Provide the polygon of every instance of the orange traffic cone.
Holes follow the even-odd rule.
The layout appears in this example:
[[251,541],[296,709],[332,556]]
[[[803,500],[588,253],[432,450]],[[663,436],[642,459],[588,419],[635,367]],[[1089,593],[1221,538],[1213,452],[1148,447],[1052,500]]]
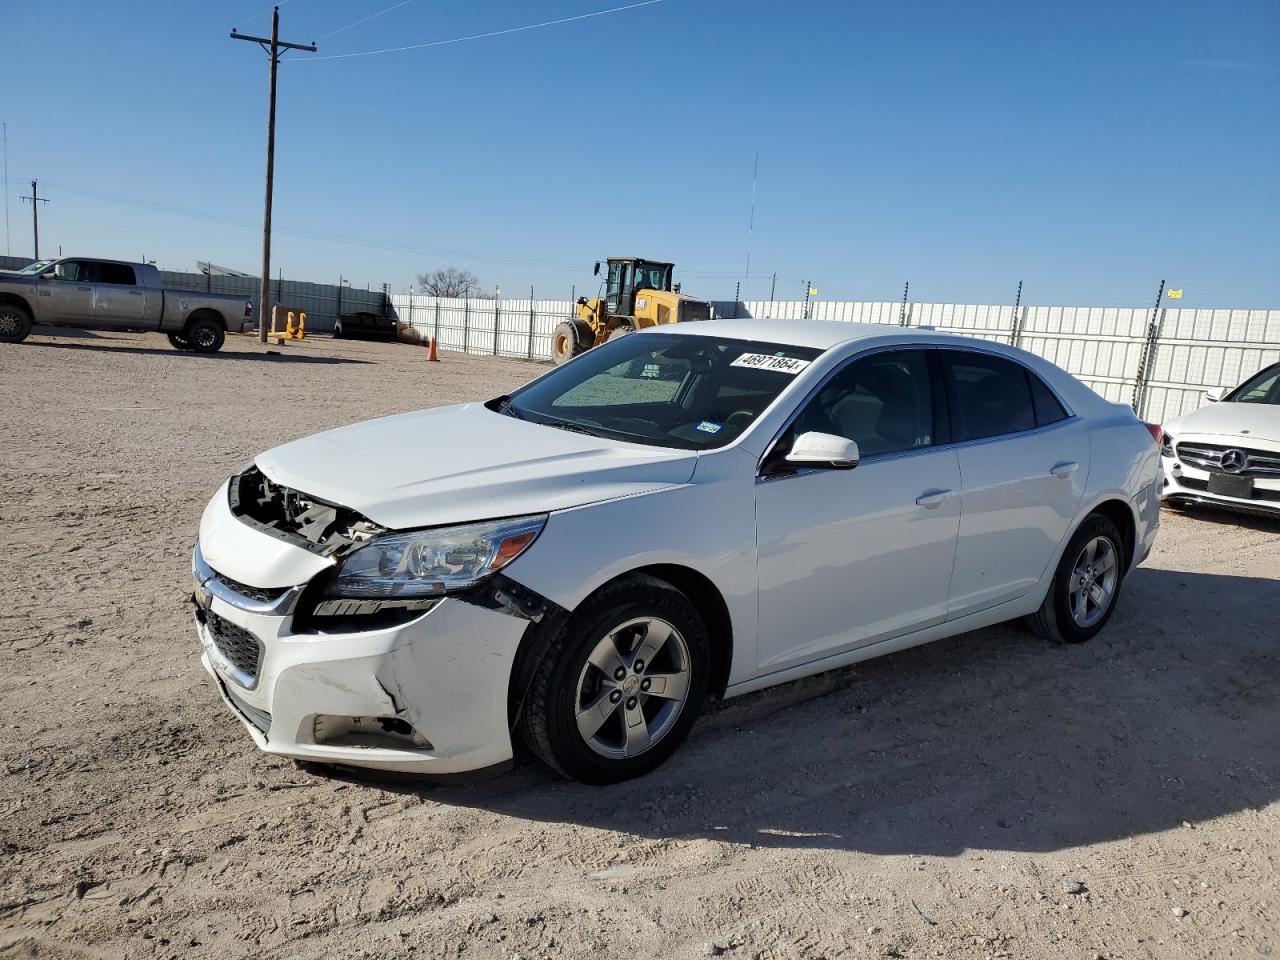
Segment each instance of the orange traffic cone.
[[435,337],[430,337],[428,345],[427,361],[439,362],[439,358],[437,354],[437,342]]

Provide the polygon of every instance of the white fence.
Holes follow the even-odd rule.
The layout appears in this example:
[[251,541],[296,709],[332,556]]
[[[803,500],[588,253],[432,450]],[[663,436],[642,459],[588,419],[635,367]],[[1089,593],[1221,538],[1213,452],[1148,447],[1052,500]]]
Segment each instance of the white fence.
[[[1280,310],[1180,309],[1142,309],[1091,307],[1049,307],[985,305],[828,301],[713,301],[714,317],[811,318],[838,321],[933,327],[940,331],[1014,344],[1058,364],[1108,399],[1129,404],[1144,418],[1160,423],[1201,406],[1207,389],[1235,385],[1264,366],[1280,361]],[[556,324],[577,314],[573,301],[450,299],[395,294],[390,299],[400,321],[412,325],[422,337],[436,337],[441,348],[498,356],[550,360],[551,338]]]

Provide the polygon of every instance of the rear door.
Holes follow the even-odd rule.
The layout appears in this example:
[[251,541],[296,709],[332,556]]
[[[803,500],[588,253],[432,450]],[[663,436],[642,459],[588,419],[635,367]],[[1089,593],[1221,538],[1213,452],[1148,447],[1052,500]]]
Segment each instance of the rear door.
[[40,281],[39,289],[41,321],[64,322],[88,325],[95,324],[94,305],[97,265],[94,261],[62,260],[55,265],[55,275],[52,279]]
[[1087,481],[1090,440],[1085,426],[1035,373],[1012,359],[975,349],[940,350],[963,489],[960,528],[947,618],[953,619],[1021,597],[1039,582],[1074,518]]
[[134,329],[146,327],[146,298],[151,294],[140,284],[133,265],[123,263],[99,262],[95,301],[96,325],[100,327]]

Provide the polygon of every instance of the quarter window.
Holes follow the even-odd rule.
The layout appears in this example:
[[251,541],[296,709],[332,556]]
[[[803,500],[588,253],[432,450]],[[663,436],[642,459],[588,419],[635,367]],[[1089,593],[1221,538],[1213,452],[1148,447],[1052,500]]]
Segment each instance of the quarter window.
[[933,397],[928,357],[925,351],[911,350],[877,354],[855,361],[836,374],[805,407],[790,429],[789,443],[803,433],[816,431],[846,437],[857,442],[862,457],[899,453],[935,444]]
[[[994,355],[962,351],[944,351],[944,361],[950,390],[953,427],[956,440],[963,441],[1020,432],[1032,429],[1037,425],[1037,415],[1026,371],[1020,364]],[[1053,413],[1051,406],[1045,415]]]
[[1067,414],[1061,403],[1044,382],[1035,374],[1029,371],[1025,371],[1031,390],[1037,425],[1044,426],[1061,421],[1067,418]]

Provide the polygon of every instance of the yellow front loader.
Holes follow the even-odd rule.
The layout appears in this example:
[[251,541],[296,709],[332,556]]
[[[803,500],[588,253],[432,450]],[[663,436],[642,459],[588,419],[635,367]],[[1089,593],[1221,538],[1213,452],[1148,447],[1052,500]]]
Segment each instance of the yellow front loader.
[[[710,319],[710,303],[679,293],[679,286],[672,284],[673,264],[634,258],[608,258],[604,297],[577,299],[578,317],[557,324],[553,334],[552,351],[554,363],[560,364],[585,351],[610,339],[661,324]],[[594,272],[599,275],[601,265],[597,261]]]

